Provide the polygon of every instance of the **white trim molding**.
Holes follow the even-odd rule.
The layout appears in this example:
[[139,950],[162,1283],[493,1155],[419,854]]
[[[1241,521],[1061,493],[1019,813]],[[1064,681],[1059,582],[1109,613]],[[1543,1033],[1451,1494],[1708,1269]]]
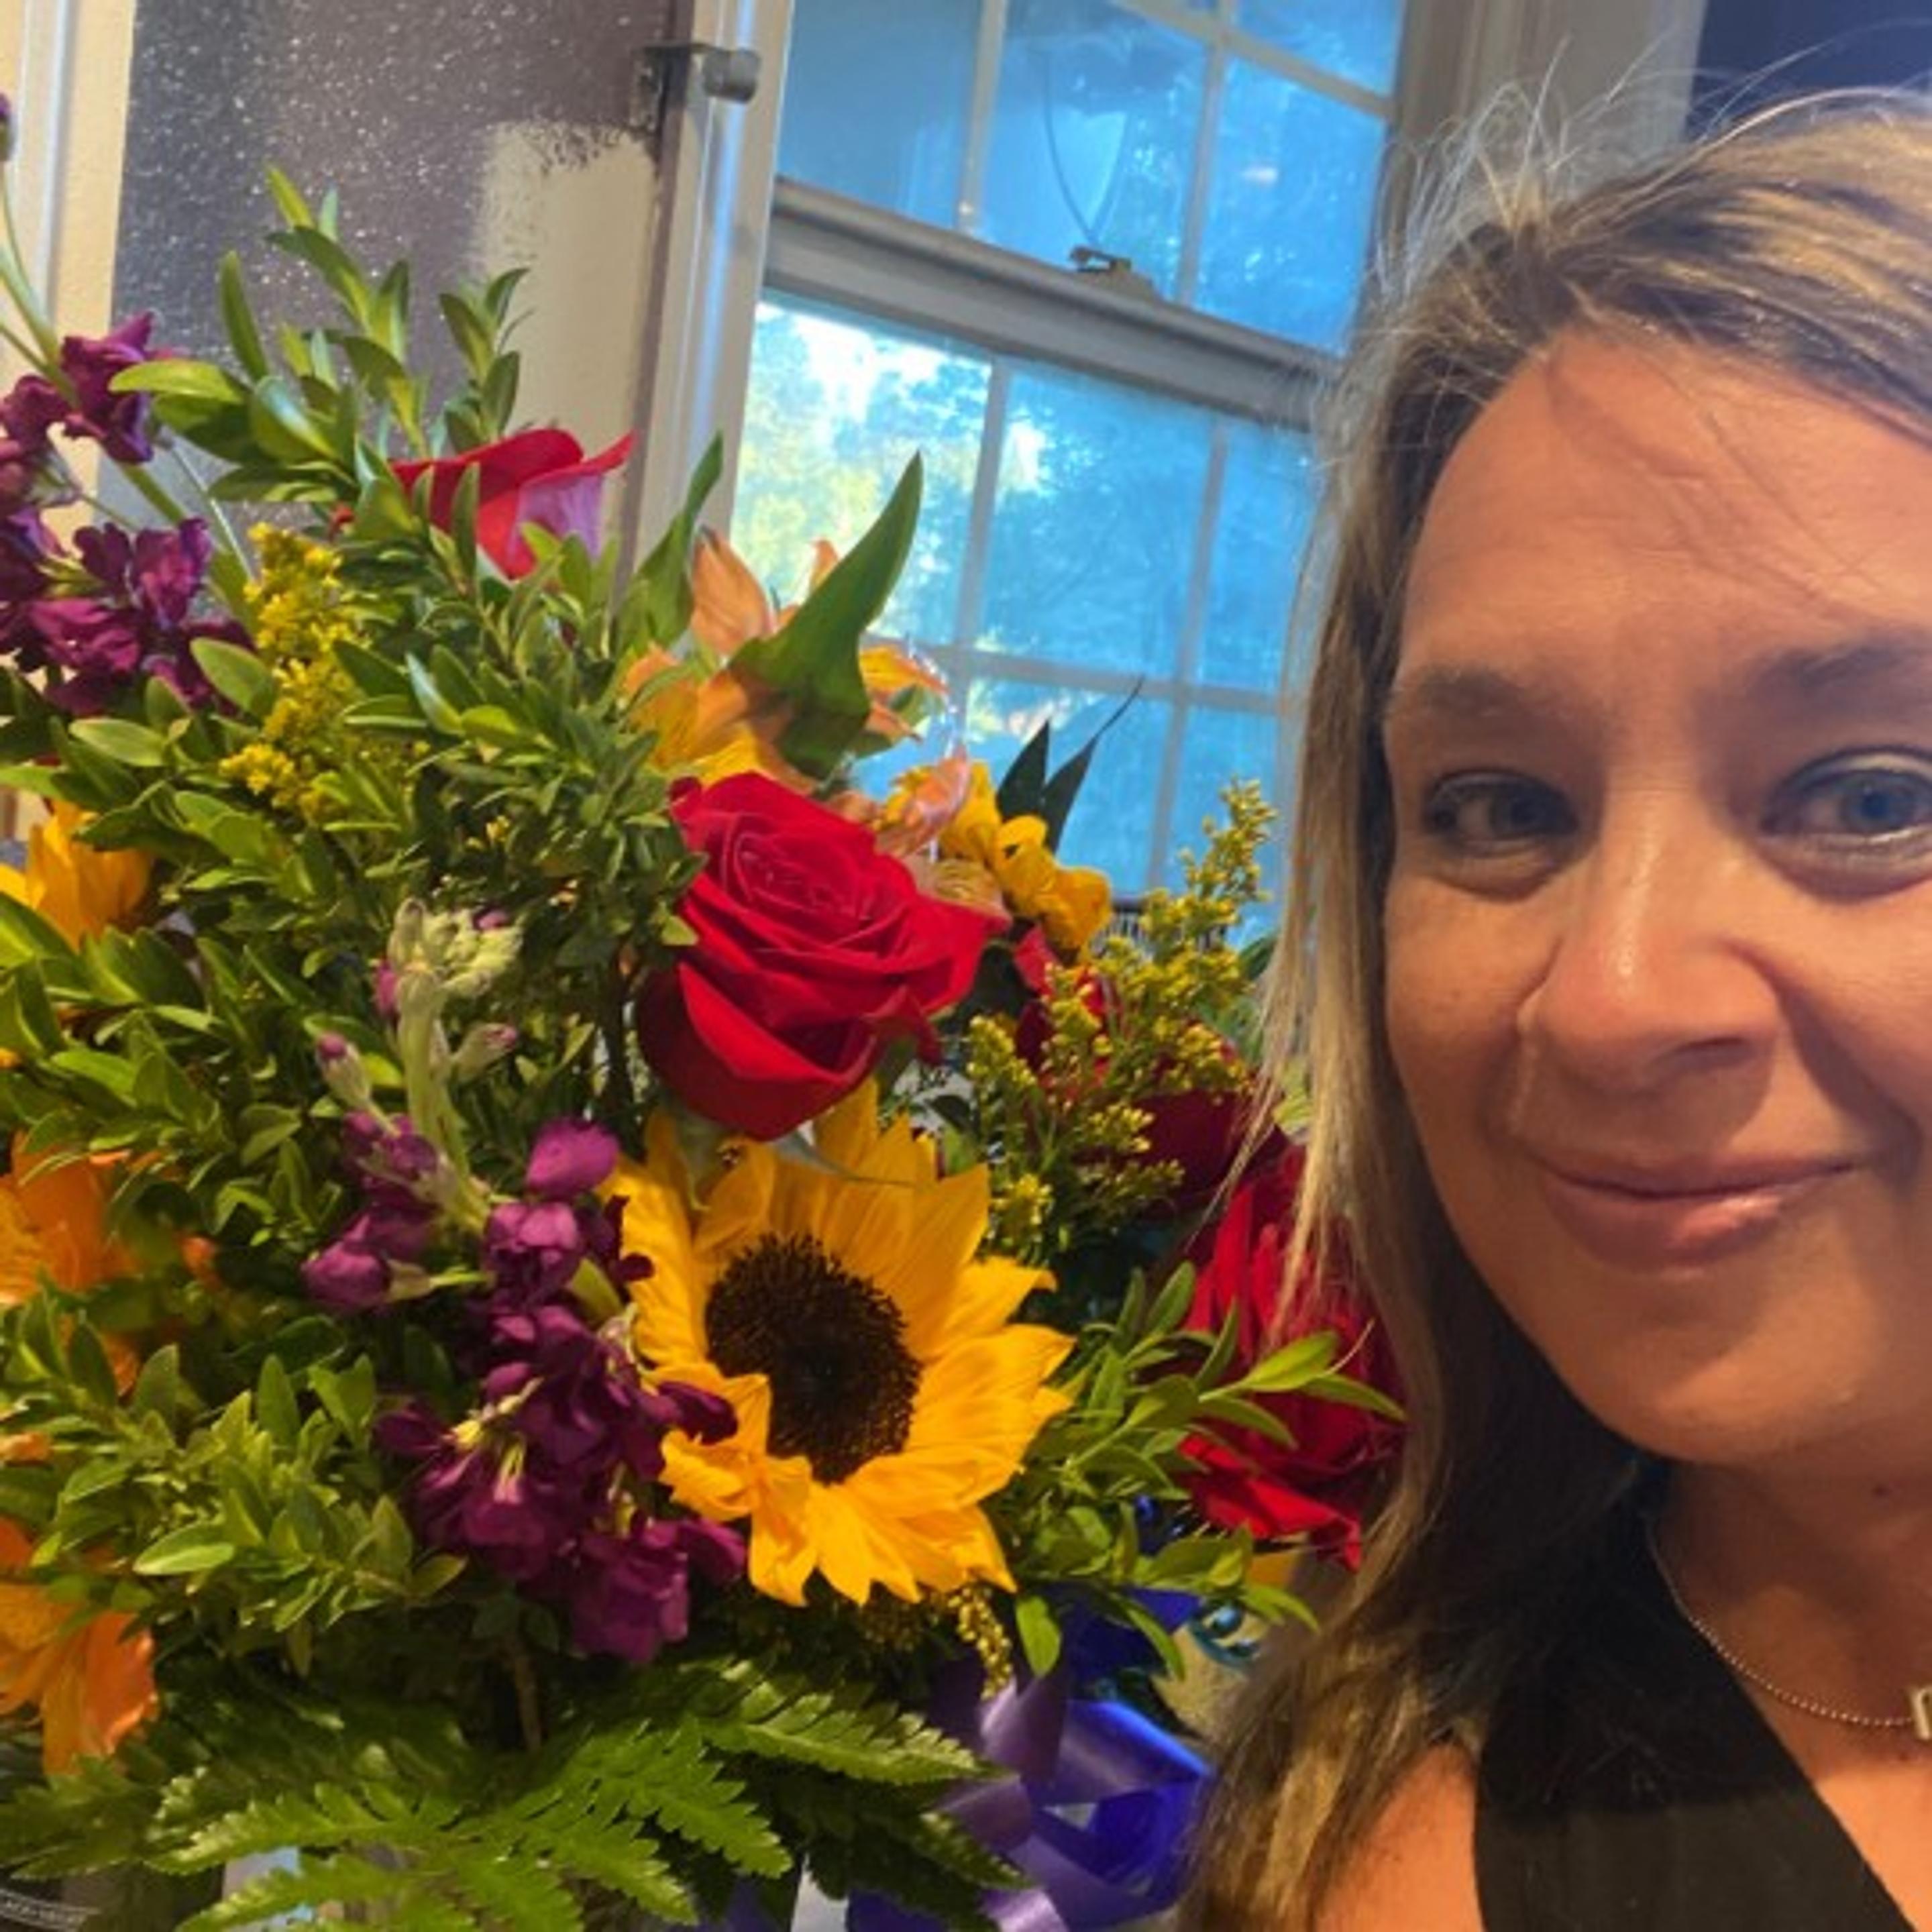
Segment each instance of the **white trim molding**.
[[28,274],[64,327],[96,333],[111,325],[116,245],[134,27],[135,0],[13,0],[0,9],[0,86],[13,99],[16,150],[10,173],[20,245]]
[[644,460],[631,466],[635,484],[624,521],[640,544],[652,544],[681,506],[691,471],[713,436],[722,439],[726,467],[706,516],[721,526],[728,522],[760,287],[763,285],[792,0],[690,0],[674,10],[676,40],[700,48],[756,57],[757,81],[749,98],[716,96],[703,85],[698,58],[687,59],[664,122],[658,160],[653,242],[642,334],[644,358],[637,424]]

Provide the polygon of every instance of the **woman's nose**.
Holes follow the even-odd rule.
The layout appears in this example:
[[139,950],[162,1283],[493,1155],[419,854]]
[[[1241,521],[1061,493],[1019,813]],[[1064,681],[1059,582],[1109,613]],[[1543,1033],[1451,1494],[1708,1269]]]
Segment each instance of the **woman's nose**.
[[1607,813],[1598,836],[1546,890],[1550,920],[1541,970],[1519,1011],[1519,1031],[1572,1074],[1608,1091],[1648,1090],[1686,1070],[1749,1062],[1762,1050],[1778,1024],[1779,1001],[1763,957],[1765,880],[1748,848],[1709,814],[1666,792],[1630,800]]

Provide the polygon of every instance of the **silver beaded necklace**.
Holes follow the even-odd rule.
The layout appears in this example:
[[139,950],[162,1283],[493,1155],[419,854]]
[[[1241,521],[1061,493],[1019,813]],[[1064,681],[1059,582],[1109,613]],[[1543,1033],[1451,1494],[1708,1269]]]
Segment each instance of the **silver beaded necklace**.
[[1786,1689],[1738,1656],[1687,1601],[1659,1546],[1654,1520],[1646,1517],[1644,1531],[1650,1558],[1676,1611],[1687,1624],[1737,1676],[1780,1705],[1815,1718],[1844,1726],[1873,1731],[1912,1731],[1921,1742],[1932,1745],[1932,1683],[1906,1688],[1907,1714],[1888,1716],[1844,1709]]

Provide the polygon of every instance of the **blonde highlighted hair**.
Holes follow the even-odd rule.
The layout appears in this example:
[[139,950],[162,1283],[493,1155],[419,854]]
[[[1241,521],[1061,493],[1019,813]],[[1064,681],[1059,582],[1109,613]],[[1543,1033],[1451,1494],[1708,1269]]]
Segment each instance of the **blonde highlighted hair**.
[[1310,1652],[1246,1690],[1199,1843],[1187,1922],[1220,1932],[1312,1932],[1349,1854],[1423,1752],[1447,1740],[1478,1751],[1498,1687],[1534,1659],[1592,1582],[1605,1523],[1640,1475],[1643,1459],[1582,1411],[1506,1320],[1460,1252],[1432,1190],[1391,1064],[1384,1022],[1382,908],[1394,837],[1379,724],[1396,664],[1407,567],[1437,478],[1473,418],[1526,364],[1568,333],[1690,346],[1768,368],[1932,439],[1932,119],[1914,100],[1844,95],[1784,106],[1661,159],[1576,189],[1537,170],[1483,166],[1479,206],[1427,240],[1379,296],[1334,409],[1324,594],[1303,734],[1289,908],[1275,965],[1270,1036],[1282,1061],[1304,1060],[1314,1102],[1304,1226],[1342,1220],[1394,1347],[1408,1393],[1413,1424],[1400,1474],[1349,1605]]

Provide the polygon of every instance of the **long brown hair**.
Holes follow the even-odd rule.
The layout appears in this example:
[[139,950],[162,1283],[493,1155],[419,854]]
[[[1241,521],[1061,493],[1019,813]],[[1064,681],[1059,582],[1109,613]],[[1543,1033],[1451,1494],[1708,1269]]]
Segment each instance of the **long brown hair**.
[[1784,106],[1642,168],[1572,192],[1535,170],[1481,166],[1482,203],[1390,280],[1339,394],[1324,597],[1304,723],[1288,911],[1275,966],[1270,1037],[1282,1061],[1304,1060],[1314,1102],[1304,1227],[1343,1222],[1402,1368],[1413,1420],[1400,1474],[1349,1605],[1308,1654],[1246,1690],[1199,1844],[1190,1922],[1217,1931],[1310,1932],[1347,1857],[1420,1754],[1447,1739],[1477,1750],[1498,1688],[1562,1627],[1566,1606],[1589,1586],[1606,1521],[1641,1472],[1640,1454],[1584,1412],[1501,1312],[1456,1246],[1431,1188],[1391,1063],[1384,1022],[1382,907],[1394,837],[1379,724],[1396,664],[1405,578],[1424,512],[1448,458],[1477,415],[1525,364],[1568,332],[1689,345],[1771,368],[1932,438],[1932,118],[1908,100],[1844,97]]

